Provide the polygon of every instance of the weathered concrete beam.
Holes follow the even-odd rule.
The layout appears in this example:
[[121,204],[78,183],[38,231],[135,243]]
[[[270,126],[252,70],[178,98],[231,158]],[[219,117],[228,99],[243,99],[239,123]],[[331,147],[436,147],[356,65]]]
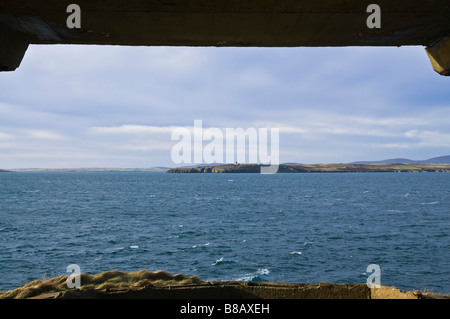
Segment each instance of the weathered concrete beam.
[[450,38],[446,38],[435,45],[431,47],[426,47],[426,51],[430,59],[432,65],[435,71],[440,74],[446,76],[450,76]]
[[19,67],[29,45],[28,41],[25,40],[19,36],[14,32],[8,29],[4,28],[0,28],[0,71],[13,71]]
[[[84,44],[107,45],[182,46],[290,47],[357,46],[392,46],[415,45],[432,47],[428,50],[441,75],[448,71],[448,45],[435,46],[436,41],[450,35],[450,5],[448,0],[321,0],[129,0],[0,0],[0,62],[6,70],[14,70],[28,44]],[[367,21],[369,14],[368,7],[375,2],[380,7],[380,27],[369,27]],[[75,2],[80,9],[80,27],[70,27],[67,23],[70,16],[69,6]]]

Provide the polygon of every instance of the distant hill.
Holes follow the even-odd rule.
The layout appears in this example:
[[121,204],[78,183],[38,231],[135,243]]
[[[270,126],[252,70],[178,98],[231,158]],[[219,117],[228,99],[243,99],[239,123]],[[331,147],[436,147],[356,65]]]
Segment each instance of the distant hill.
[[423,161],[422,163],[437,164],[446,164],[450,163],[450,155],[445,156],[437,157]]
[[0,168],[0,173],[5,172],[11,172],[6,170],[1,169]]
[[352,164],[393,164],[397,163],[414,164],[450,164],[450,155],[445,156],[437,157],[425,160],[414,160],[402,158],[389,159],[378,161],[359,161],[351,163]]

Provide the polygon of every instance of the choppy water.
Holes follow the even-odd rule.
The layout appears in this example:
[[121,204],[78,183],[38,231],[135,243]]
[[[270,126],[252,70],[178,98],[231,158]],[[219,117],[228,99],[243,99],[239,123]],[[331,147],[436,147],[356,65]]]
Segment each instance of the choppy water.
[[66,274],[67,265],[74,263],[80,265],[82,272],[97,273],[109,270],[134,271],[144,269],[196,275],[205,280],[255,280],[308,283],[325,281],[337,283],[366,283],[368,264],[378,264],[381,269],[381,284],[405,289],[450,293],[450,173],[339,173],[262,175],[258,174],[177,174],[130,172],[100,173],[0,173],[0,290],[12,289],[35,279]]

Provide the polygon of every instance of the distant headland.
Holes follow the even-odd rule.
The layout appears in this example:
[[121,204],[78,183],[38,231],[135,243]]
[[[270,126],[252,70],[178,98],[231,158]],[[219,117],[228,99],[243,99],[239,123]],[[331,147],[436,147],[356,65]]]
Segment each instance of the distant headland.
[[[279,166],[278,173],[328,173],[371,172],[450,172],[450,164],[414,164],[404,163],[382,164],[351,164],[282,164]],[[174,168],[167,170],[167,173],[260,173],[262,165],[256,164],[221,164],[217,165],[190,167]]]
[[[327,173],[334,172],[338,173],[353,172],[450,172],[450,155],[437,157],[424,160],[414,160],[402,158],[398,158],[375,161],[362,161],[347,163],[313,164],[285,163],[279,165],[278,173]],[[15,172],[19,173],[28,172],[46,172],[50,173],[81,172],[151,172],[184,173],[261,173],[261,167],[265,165],[255,164],[222,164],[200,164],[192,166],[187,166],[175,168],[165,167],[135,168],[37,168],[5,169],[0,169],[0,173]]]

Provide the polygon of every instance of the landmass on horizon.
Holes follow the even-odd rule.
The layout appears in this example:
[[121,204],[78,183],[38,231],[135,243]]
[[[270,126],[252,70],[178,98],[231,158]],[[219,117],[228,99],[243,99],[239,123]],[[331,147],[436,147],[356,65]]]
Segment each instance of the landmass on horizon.
[[[295,173],[318,172],[450,172],[450,155],[421,160],[414,160],[403,158],[398,158],[375,161],[359,161],[348,163],[315,164],[285,163],[279,165],[278,173]],[[261,164],[247,164],[207,163],[172,168],[168,167],[132,168],[38,168],[0,169],[0,173],[5,172],[157,172],[180,173],[260,173]]]
[[[413,160],[400,158],[377,161],[364,161],[348,163],[315,164],[284,163],[279,165],[278,173],[309,173],[332,172],[450,172],[450,156],[442,156],[424,160]],[[204,164],[196,166],[189,166],[174,168],[167,170],[168,173],[260,173],[262,165],[256,164],[237,164]]]
[[[400,163],[398,164],[311,164],[307,165],[297,164],[291,165],[281,164],[278,169],[278,173],[327,173],[374,172],[450,172],[450,164],[406,164]],[[169,169],[166,173],[260,173],[263,165],[257,164],[230,164],[226,165],[220,165],[204,166],[189,168],[177,168]]]

